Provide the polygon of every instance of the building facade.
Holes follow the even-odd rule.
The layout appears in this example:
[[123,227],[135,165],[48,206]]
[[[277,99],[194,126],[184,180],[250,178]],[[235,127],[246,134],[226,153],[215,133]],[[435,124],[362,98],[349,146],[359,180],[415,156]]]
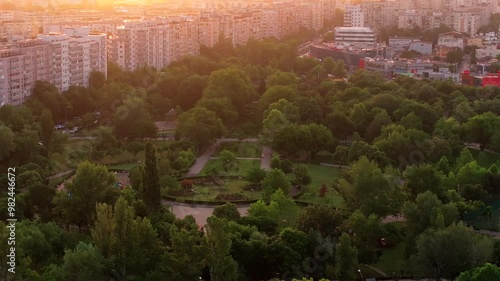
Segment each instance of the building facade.
[[371,28],[361,27],[335,27],[335,43],[340,46],[358,45],[361,46],[376,45],[376,39],[375,32]]
[[37,39],[32,39],[16,41],[13,45],[0,51],[0,105],[9,104],[17,105],[22,104],[31,93],[36,80],[42,80],[52,83],[61,91],[67,90],[71,85],[88,86],[91,71],[101,71],[106,75],[107,68],[106,51],[106,36],[102,34],[96,34],[77,36],[69,36],[65,34],[52,34],[40,34]]

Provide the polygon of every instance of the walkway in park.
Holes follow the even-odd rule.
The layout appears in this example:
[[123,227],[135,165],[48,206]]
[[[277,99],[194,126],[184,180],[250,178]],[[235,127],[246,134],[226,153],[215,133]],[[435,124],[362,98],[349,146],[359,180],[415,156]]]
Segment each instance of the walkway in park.
[[[213,211],[216,206],[200,204],[190,204],[170,201],[166,200],[162,200],[162,205],[170,205],[172,213],[174,213],[177,218],[183,218],[188,215],[192,215],[195,219],[198,225],[202,226],[207,223],[207,218],[212,215]],[[242,216],[246,216],[250,205],[238,205],[237,209]]]
[[[254,143],[258,142],[258,139],[254,138],[239,139],[235,138],[220,138],[222,139],[217,139],[215,143],[208,146],[205,150],[202,155],[197,158],[194,165],[190,169],[186,175],[187,176],[195,176],[199,175],[209,160],[214,158],[212,156],[215,152],[217,148],[221,143],[228,142],[254,142]],[[270,170],[270,165],[272,154],[272,150],[270,147],[264,146],[262,150],[263,157],[261,159],[261,168],[266,170]],[[240,159],[248,159],[246,158],[237,158]],[[247,158],[250,159],[255,159],[253,158]]]

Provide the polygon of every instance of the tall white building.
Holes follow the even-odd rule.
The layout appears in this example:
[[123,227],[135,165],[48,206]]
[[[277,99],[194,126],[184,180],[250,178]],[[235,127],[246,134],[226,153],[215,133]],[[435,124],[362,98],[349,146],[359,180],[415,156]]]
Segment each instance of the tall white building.
[[365,18],[366,16],[364,10],[363,10],[361,5],[347,5],[345,6],[344,15],[344,26],[349,27],[365,27]]

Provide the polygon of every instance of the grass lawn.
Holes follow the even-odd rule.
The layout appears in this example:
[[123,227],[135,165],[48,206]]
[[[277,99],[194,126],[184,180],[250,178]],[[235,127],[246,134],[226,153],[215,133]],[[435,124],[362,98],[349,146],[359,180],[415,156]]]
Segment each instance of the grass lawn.
[[[311,164],[305,164],[311,177],[312,181],[310,185],[306,187],[303,193],[297,200],[311,203],[327,205],[331,205],[337,207],[343,207],[343,199],[339,196],[337,192],[331,189],[331,184],[335,183],[339,179],[341,175],[340,169],[333,167]],[[329,190],[325,197],[321,198],[319,195],[319,190],[323,184],[326,184]]]
[[54,172],[57,173],[61,172],[75,168],[82,159],[77,159],[89,154],[91,150],[93,145],[92,140],[68,140],[64,146],[64,151],[60,153],[55,153],[51,155],[51,160],[57,163],[56,168]]
[[480,151],[478,150],[468,148],[475,160],[482,166],[486,168],[488,168],[492,165],[496,163],[500,162],[500,155],[495,154],[487,152],[484,152],[484,154],[480,155]]
[[237,160],[238,162],[238,169],[227,172],[224,172],[222,168],[220,163],[215,159],[210,159],[207,163],[201,172],[200,175],[207,175],[206,172],[210,166],[215,165],[219,167],[219,171],[221,171],[221,175],[229,175],[242,176],[246,176],[247,172],[253,167],[260,167],[260,160]]
[[112,165],[107,166],[108,170],[130,170],[135,167],[140,166],[143,164],[141,163],[126,163],[122,164],[118,164]]
[[319,152],[310,159],[313,161],[323,163],[334,163],[333,158],[333,154],[329,152],[325,151],[321,151]]
[[220,145],[217,149],[216,155],[220,155],[218,154],[225,149],[226,149],[232,152],[237,156],[235,157],[250,158],[260,158],[261,153],[262,149],[259,144],[250,142],[225,142],[220,144]]
[[382,250],[382,254],[376,264],[371,265],[391,276],[395,273],[398,277],[402,270],[408,271],[408,266],[406,265],[406,261],[404,253],[404,247],[403,243],[399,243],[396,247]]
[[243,187],[249,184],[246,180],[226,180],[225,185],[220,187],[218,186],[200,186],[194,185],[195,192],[194,196],[183,196],[177,198],[184,199],[189,199],[203,201],[214,201],[218,194],[232,194],[237,193],[245,195],[249,199],[261,199],[261,191],[249,191],[243,190]]

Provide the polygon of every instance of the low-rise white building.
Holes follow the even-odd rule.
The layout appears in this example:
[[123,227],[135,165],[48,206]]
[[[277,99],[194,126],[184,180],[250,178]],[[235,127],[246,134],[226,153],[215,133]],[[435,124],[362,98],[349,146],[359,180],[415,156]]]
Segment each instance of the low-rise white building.
[[449,32],[445,33],[439,34],[438,43],[438,45],[453,48],[459,48],[463,50],[465,44],[464,43],[464,37],[461,33],[457,32]]
[[431,55],[433,51],[432,44],[432,42],[420,41],[410,42],[408,50],[411,51],[415,51],[423,55]]
[[479,58],[488,57],[486,56],[495,57],[499,55],[500,55],[500,50],[497,44],[494,45],[487,45],[482,48],[476,50],[476,57]]
[[376,44],[376,37],[375,33],[371,28],[363,27],[335,27],[335,41],[336,45],[343,46],[355,45],[366,46],[372,45],[372,46]]

